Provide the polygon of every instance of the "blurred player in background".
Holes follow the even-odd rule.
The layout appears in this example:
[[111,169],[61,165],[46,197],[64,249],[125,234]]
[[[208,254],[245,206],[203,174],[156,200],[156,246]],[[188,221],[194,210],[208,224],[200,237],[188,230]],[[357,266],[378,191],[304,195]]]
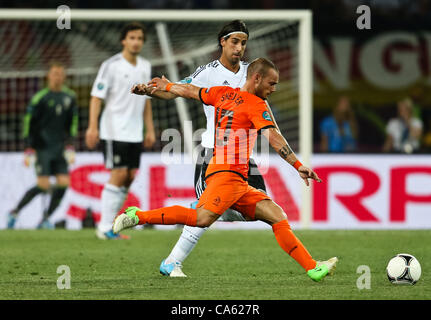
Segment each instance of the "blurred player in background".
[[[223,86],[240,87],[245,83],[248,65],[248,62],[242,61],[249,35],[248,29],[245,23],[239,20],[233,20],[222,27],[217,37],[218,45],[221,50],[220,58],[197,68],[193,74],[181,81],[183,83],[189,83],[197,86],[204,87]],[[181,235],[178,241],[167,258],[162,261],[160,267],[160,272],[164,275],[168,275],[172,277],[186,277],[182,270],[182,264],[187,257],[196,245],[198,241],[207,228],[185,226]],[[213,153],[214,143],[214,106],[203,104],[204,111],[207,121],[206,131],[202,135],[202,139],[201,144],[203,148],[196,161],[194,181],[197,199],[199,199],[206,187],[204,179],[206,169]],[[249,184],[257,189],[266,192],[266,186],[254,160],[250,157]],[[226,213],[221,216],[220,221],[245,221],[244,217],[234,210],[228,209]],[[158,91],[154,93],[154,97],[165,99],[172,99],[178,97],[170,92]],[[140,94],[148,93],[145,85],[134,87],[133,92]],[[191,206],[196,205],[197,201]]]
[[[74,149],[69,138],[77,136],[78,120],[76,97],[75,93],[64,85],[66,75],[64,65],[54,62],[50,65],[47,77],[47,87],[41,90],[34,95],[29,104],[24,118],[23,135],[26,144],[25,157],[25,165],[30,166],[32,157],[36,156],[35,166],[37,177],[37,184],[27,191],[14,209],[10,212],[8,220],[8,228],[13,228],[20,210],[39,194],[51,193],[51,200],[42,220],[38,227],[51,229],[55,227],[48,219],[60,203],[69,185],[68,163],[74,163]],[[55,186],[50,186],[50,176],[56,176],[56,182]]]
[[[120,38],[123,48],[121,52],[103,62],[100,68],[91,92],[89,124],[86,133],[86,144],[89,149],[94,149],[101,138],[105,167],[110,170],[110,179],[104,186],[101,197],[101,219],[97,227],[96,234],[99,239],[121,239],[129,237],[121,235],[113,235],[112,230],[112,223],[127,197],[128,190],[134,179],[139,166],[143,140],[145,148],[150,148],[155,142],[155,136],[151,100],[147,97],[135,96],[130,94],[130,88],[135,84],[149,81],[151,77],[151,66],[149,61],[139,56],[143,46],[145,37],[145,29],[142,24],[134,22],[125,26],[121,32]],[[105,106],[100,119],[100,135],[98,121],[104,99]],[[146,131],[144,140],[144,126]]]
[[286,162],[293,166],[307,185],[310,179],[322,182],[315,172],[302,164],[297,158],[273,121],[266,103],[264,99],[275,91],[279,78],[279,71],[272,62],[264,58],[260,58],[253,61],[248,67],[246,83],[240,88],[233,89],[227,86],[218,86],[210,88],[202,88],[189,84],[178,84],[170,83],[164,78],[153,78],[155,89],[168,91],[185,98],[194,99],[215,107],[215,142],[213,155],[206,170],[204,178],[207,182],[207,187],[201,196],[195,210],[179,206],[166,207],[154,210],[143,211],[136,207],[130,207],[115,219],[113,228],[114,232],[140,224],[185,224],[191,226],[208,227],[218,219],[228,208],[232,207],[250,219],[263,221],[271,225],[276,239],[281,248],[300,264],[312,280],[320,281],[334,270],[337,261],[336,257],[320,262],[314,260],[305,247],[293,233],[283,209],[270,199],[267,194],[249,185],[247,181],[249,168],[249,158],[259,131],[268,139],[270,144]]

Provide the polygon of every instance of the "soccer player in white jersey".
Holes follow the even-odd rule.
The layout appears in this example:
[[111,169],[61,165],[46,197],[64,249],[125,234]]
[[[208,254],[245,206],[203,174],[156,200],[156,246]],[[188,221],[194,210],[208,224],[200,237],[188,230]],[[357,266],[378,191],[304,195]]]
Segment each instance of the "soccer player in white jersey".
[[[190,83],[199,87],[209,87],[226,85],[234,88],[243,86],[246,80],[248,63],[241,60],[244,54],[248,40],[249,32],[244,22],[239,20],[234,20],[223,26],[218,35],[218,44],[221,51],[221,55],[219,59],[198,67],[194,73],[180,82],[185,83]],[[167,258],[163,260],[160,266],[160,273],[164,275],[168,275],[172,277],[186,277],[182,270],[182,263],[187,257],[196,245],[199,239],[208,228],[204,228],[185,226],[181,235],[178,241]],[[203,148],[196,162],[194,182],[197,199],[199,199],[206,186],[204,179],[207,166],[209,161],[213,154],[214,140],[214,106],[204,104],[203,106],[207,121],[206,131],[202,135],[202,139],[201,144]],[[257,168],[256,162],[250,157],[250,166],[248,182],[251,186],[266,192],[265,183]],[[221,217],[220,220],[225,221],[245,221],[243,215],[229,208]],[[147,85],[139,85],[132,88],[132,92],[138,94],[150,94]],[[172,99],[177,96],[169,92],[156,91],[153,96],[158,98],[167,99]]]
[[[120,39],[123,47],[122,51],[103,62],[93,85],[91,93],[89,122],[86,134],[86,144],[89,149],[94,149],[100,139],[102,143],[105,167],[110,170],[110,179],[104,186],[101,196],[101,219],[97,227],[96,234],[99,239],[123,239],[128,237],[121,235],[115,235],[112,231],[112,223],[127,197],[128,190],[134,179],[139,165],[143,140],[145,147],[151,147],[155,141],[155,135],[152,114],[152,106],[150,97],[130,95],[130,87],[137,83],[145,82],[151,80],[151,65],[149,61],[139,56],[144,43],[145,29],[142,24],[134,22],[125,26],[121,32]],[[100,120],[100,130],[98,126],[98,120],[101,110],[103,99],[105,104]],[[146,133],[144,138],[144,125]]]

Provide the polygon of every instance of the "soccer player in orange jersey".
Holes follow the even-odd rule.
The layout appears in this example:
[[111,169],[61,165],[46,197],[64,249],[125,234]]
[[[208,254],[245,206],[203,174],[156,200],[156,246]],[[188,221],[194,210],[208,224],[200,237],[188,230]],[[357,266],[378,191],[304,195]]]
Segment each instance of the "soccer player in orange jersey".
[[188,84],[172,84],[165,77],[152,79],[153,91],[160,90],[172,92],[181,97],[199,100],[215,107],[215,142],[213,156],[206,171],[205,179],[207,187],[199,200],[196,209],[174,206],[147,211],[143,211],[136,207],[130,207],[114,221],[113,228],[114,233],[141,224],[183,224],[191,226],[208,227],[214,222],[229,208],[233,208],[252,220],[261,220],[271,225],[277,241],[281,248],[300,264],[312,280],[319,281],[334,271],[338,259],[334,257],[326,261],[316,261],[292,231],[284,211],[264,193],[250,186],[247,181],[249,157],[254,145],[258,132],[265,136],[271,145],[284,159],[295,168],[308,187],[310,179],[322,182],[313,170],[301,164],[285,139],[275,126],[264,100],[274,91],[279,80],[279,71],[272,62],[264,58],[258,58],[249,65],[247,72],[247,79],[243,87],[234,89],[226,86],[207,88],[201,88]]

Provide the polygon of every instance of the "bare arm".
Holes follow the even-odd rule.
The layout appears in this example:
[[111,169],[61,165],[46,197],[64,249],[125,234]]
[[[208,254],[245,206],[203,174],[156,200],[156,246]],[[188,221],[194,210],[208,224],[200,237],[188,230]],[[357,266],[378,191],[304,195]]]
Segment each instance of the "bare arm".
[[145,132],[144,143],[145,148],[150,148],[154,145],[155,141],[155,132],[153,120],[152,108],[152,104],[150,99],[148,99],[145,106],[144,113],[144,123],[146,134]]
[[188,99],[194,99],[200,101],[199,92],[201,88],[190,84],[182,84],[172,83],[167,79],[163,75],[162,78],[153,78],[150,84],[151,92],[149,93],[153,94],[159,91],[167,91],[167,85],[170,84],[169,92],[177,96],[182,97]]
[[94,149],[96,146],[99,140],[98,119],[101,111],[102,103],[102,99],[92,96],[90,100],[89,120],[85,138],[87,147],[90,149]]
[[[295,154],[285,139],[281,134],[278,129],[274,128],[271,128],[262,130],[262,134],[267,138],[270,144],[286,162],[293,166],[298,160]],[[300,176],[303,179],[307,186],[309,186],[309,182],[308,179],[312,179],[318,182],[322,181],[314,171],[307,167],[301,164],[297,169]]]
[[177,98],[177,95],[173,94],[172,92],[162,91],[155,91],[155,92],[151,94],[152,88],[145,84],[137,84],[139,85],[134,85],[131,90],[131,93],[139,95],[146,95],[157,98],[165,100],[169,100]]

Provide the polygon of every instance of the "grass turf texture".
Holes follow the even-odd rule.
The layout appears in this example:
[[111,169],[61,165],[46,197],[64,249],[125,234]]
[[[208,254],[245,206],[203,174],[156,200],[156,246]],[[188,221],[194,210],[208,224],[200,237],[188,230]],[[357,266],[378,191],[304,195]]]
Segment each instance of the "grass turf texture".
[[[404,231],[295,231],[297,235],[309,250],[315,259],[324,259],[338,255],[339,262],[334,276],[325,278],[321,283],[315,283],[308,278],[301,267],[279,247],[271,230],[249,231],[235,231],[209,230],[186,261],[183,269],[189,278],[169,278],[160,275],[158,271],[160,262],[169,252],[179,237],[181,230],[162,231],[158,230],[130,230],[123,233],[133,236],[129,241],[104,241],[96,239],[94,230],[85,229],[81,231],[53,230],[0,230],[0,299],[128,299],[162,300],[171,299],[253,299],[257,300],[330,299],[431,299],[431,287],[428,270],[431,266],[429,251],[430,230]],[[397,253],[410,253],[417,257],[422,266],[422,277],[415,286],[396,286],[387,281],[385,268],[390,258]],[[61,291],[57,287],[57,268],[61,265],[69,265],[71,273],[71,289]],[[371,270],[371,289],[359,290],[356,285],[357,279],[362,275],[355,272],[360,265],[368,265]]]

